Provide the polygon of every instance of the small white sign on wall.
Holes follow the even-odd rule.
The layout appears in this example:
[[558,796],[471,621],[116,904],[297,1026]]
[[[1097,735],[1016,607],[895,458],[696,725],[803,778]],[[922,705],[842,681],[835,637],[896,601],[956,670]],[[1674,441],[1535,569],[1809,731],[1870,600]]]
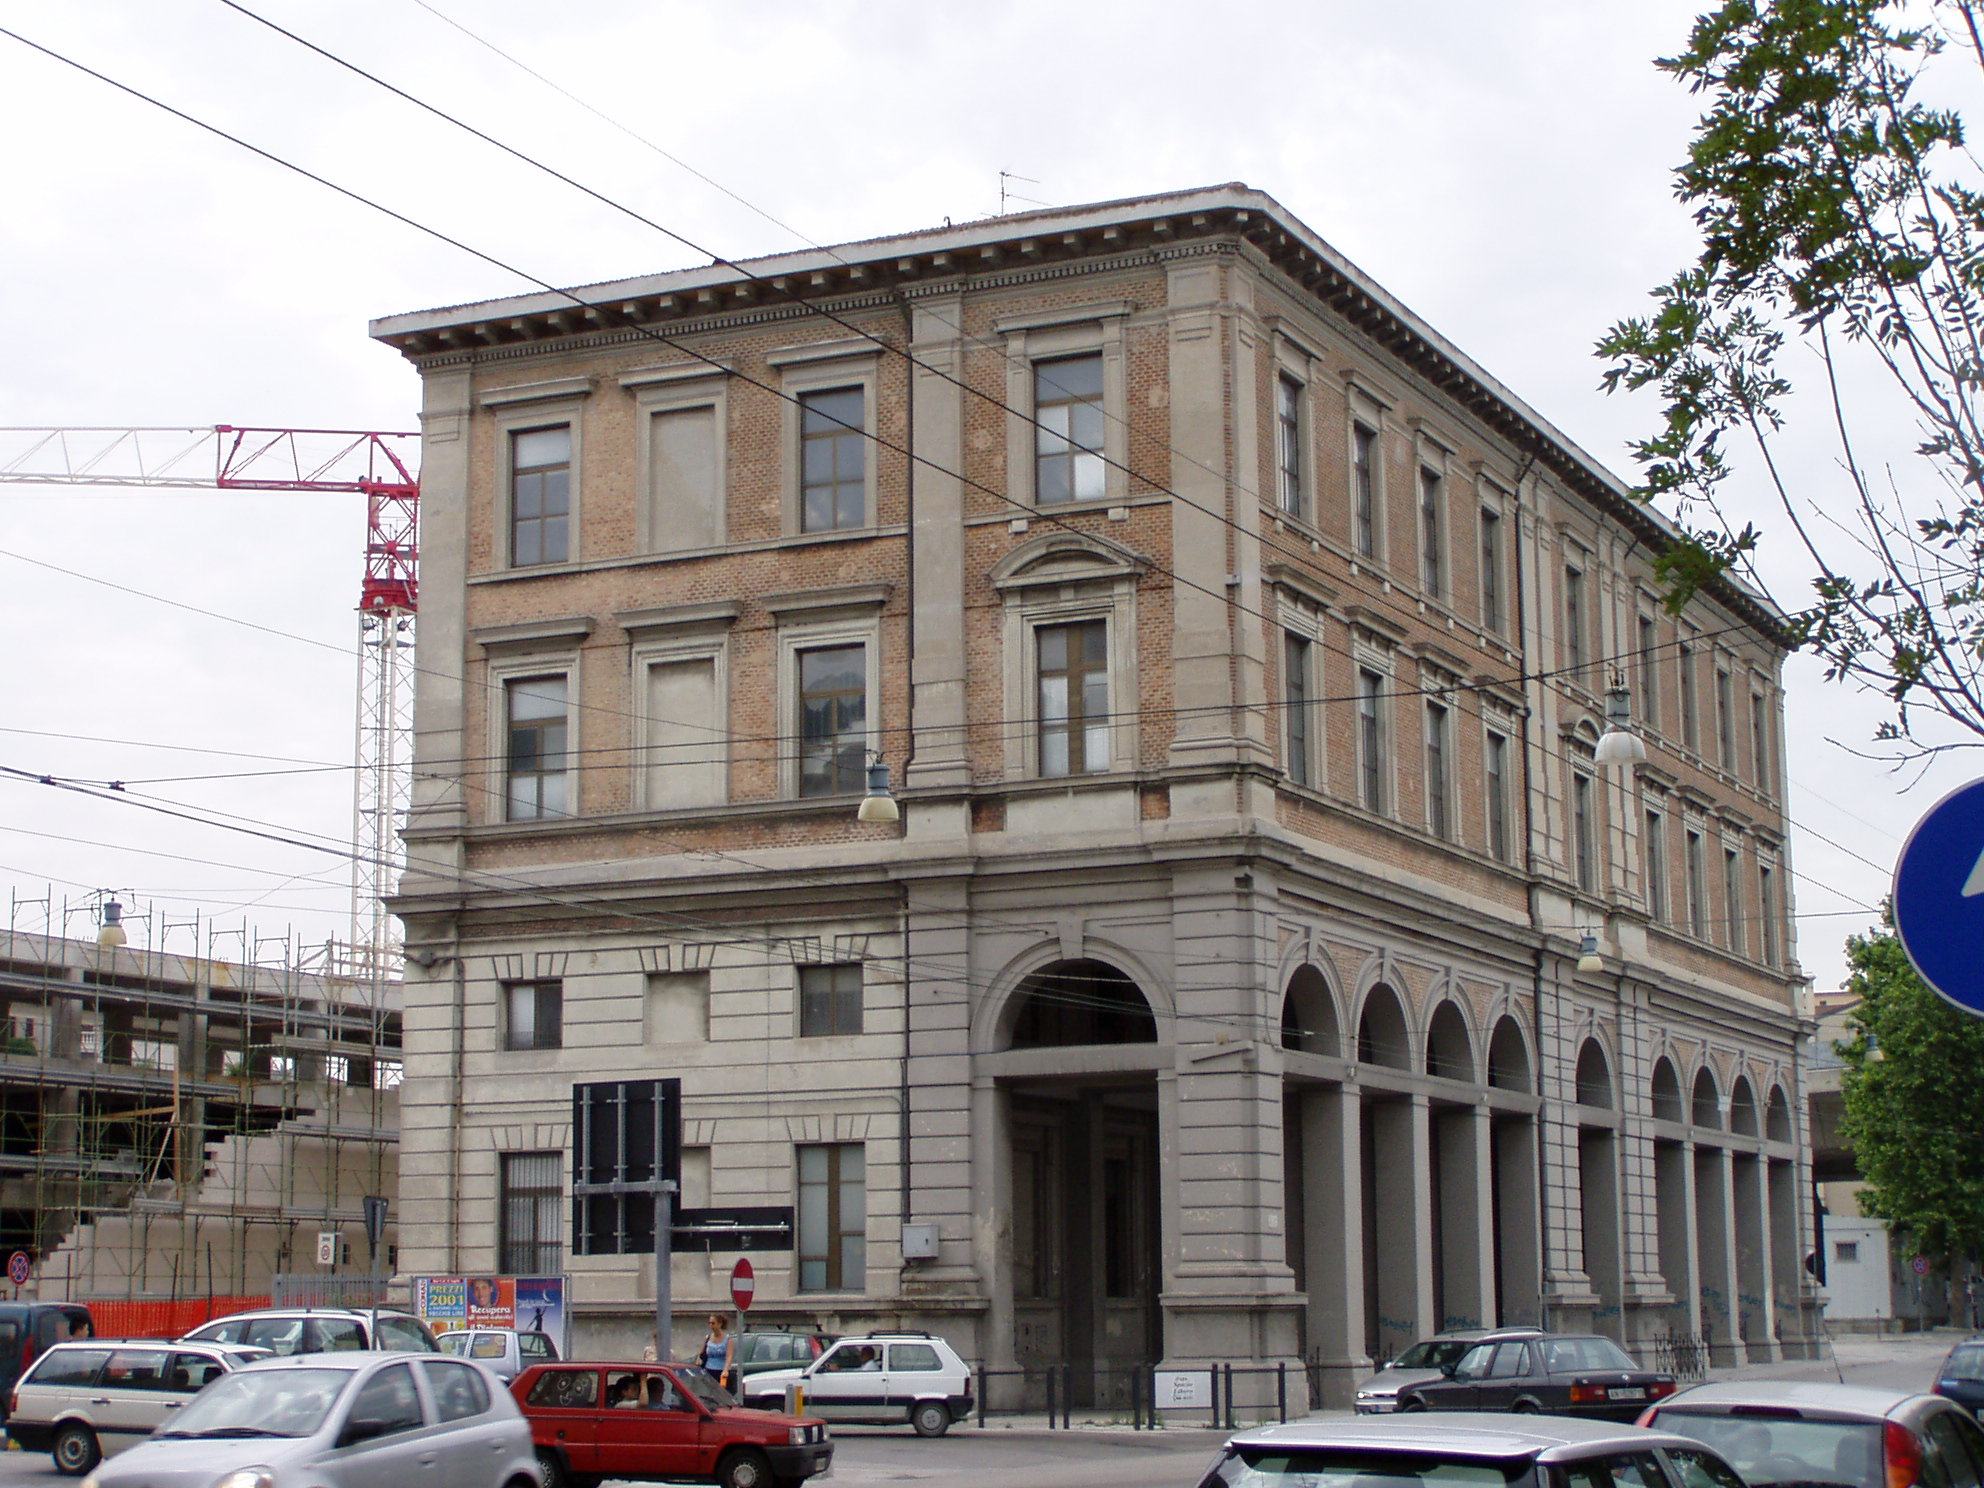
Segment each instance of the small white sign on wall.
[[1211,1405],[1211,1372],[1207,1370],[1185,1370],[1181,1371],[1158,1371],[1154,1377],[1154,1398],[1157,1409],[1209,1409]]

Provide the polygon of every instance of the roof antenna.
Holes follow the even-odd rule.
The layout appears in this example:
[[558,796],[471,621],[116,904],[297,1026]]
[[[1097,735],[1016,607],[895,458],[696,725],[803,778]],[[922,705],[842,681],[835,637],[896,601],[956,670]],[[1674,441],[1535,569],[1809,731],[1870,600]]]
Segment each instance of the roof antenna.
[[1002,169],[999,173],[999,189],[1000,193],[999,216],[1007,215],[1009,201],[1017,201],[1039,206],[1047,206],[1045,202],[1010,191],[1007,183],[1015,181],[1038,185],[1039,180],[1022,176]]

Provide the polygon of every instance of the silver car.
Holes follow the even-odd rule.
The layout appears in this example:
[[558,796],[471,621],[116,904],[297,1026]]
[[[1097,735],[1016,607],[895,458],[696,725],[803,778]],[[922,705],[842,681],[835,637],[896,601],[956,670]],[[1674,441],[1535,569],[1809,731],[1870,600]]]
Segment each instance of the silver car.
[[1444,1378],[1446,1368],[1454,1364],[1480,1341],[1494,1336],[1494,1330],[1473,1329],[1444,1332],[1414,1344],[1357,1386],[1354,1409],[1360,1414],[1383,1413],[1396,1410],[1399,1393],[1408,1386],[1434,1382]]
[[222,1377],[187,1404],[169,1426],[84,1478],[82,1488],[431,1488],[540,1488],[530,1428],[500,1382],[474,1363],[442,1356],[363,1352],[296,1356],[259,1361]]
[[86,1473],[105,1455],[115,1454],[146,1438],[215,1378],[267,1355],[267,1350],[209,1343],[165,1343],[157,1341],[88,1339],[57,1343],[36,1358],[14,1389],[7,1435],[25,1451],[52,1453],[58,1470],[72,1476]]

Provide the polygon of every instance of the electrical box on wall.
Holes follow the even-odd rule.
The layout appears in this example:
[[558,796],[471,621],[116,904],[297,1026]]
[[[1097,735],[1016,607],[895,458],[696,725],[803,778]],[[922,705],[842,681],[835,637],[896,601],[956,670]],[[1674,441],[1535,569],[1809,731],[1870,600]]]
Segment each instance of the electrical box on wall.
[[939,1226],[934,1223],[904,1223],[901,1233],[901,1247],[903,1260],[936,1260],[939,1254]]

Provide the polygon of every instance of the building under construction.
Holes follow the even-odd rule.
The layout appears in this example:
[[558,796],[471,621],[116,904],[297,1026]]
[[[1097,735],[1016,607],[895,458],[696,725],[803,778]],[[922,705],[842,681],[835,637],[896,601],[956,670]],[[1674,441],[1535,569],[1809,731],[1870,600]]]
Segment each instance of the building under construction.
[[[390,1274],[395,1236],[391,1221],[376,1260],[368,1254],[363,1200],[397,1195],[401,1005],[399,981],[376,967],[351,966],[334,945],[316,948],[206,921],[118,915],[117,907],[63,902],[15,900],[0,951],[0,1018],[0,1252],[25,1251],[33,1268],[24,1292],[48,1299],[235,1299],[280,1293],[284,1276]],[[67,938],[64,926],[78,914],[92,918],[89,940]],[[327,1264],[320,1259],[325,1232],[338,1233]]]

